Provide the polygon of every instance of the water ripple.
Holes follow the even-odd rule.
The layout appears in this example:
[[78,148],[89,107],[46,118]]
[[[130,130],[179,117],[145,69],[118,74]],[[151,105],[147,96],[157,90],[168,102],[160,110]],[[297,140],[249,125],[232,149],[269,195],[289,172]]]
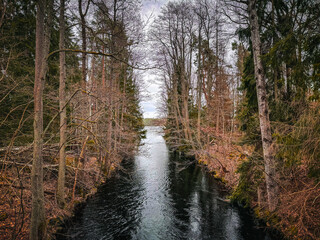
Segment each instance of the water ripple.
[[103,239],[121,239],[153,240],[161,239],[165,240],[196,239],[228,239],[232,240],[271,239],[265,232],[256,228],[252,218],[236,208],[221,200],[222,197],[215,181],[204,172],[202,168],[195,166],[192,162],[169,153],[162,136],[161,127],[147,127],[147,139],[145,139],[140,152],[136,157],[134,162],[124,162],[125,171],[119,173],[119,177],[111,178],[88,203],[71,228],[67,230],[69,237],[61,237],[57,239],[86,239],[90,240]]

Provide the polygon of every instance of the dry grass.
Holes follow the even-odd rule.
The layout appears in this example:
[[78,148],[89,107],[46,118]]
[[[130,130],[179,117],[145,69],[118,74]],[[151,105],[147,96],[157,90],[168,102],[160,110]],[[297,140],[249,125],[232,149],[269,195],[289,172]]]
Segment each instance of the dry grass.
[[[299,240],[311,240],[320,239],[320,183],[317,183],[312,179],[308,177],[308,168],[306,163],[302,163],[297,169],[288,171],[289,173],[281,173],[282,176],[278,183],[281,185],[280,192],[280,203],[275,213],[271,215],[267,210],[265,184],[260,186],[260,196],[255,198],[251,205],[254,209],[256,206],[260,217],[267,221],[267,224],[280,230],[290,239]],[[252,154],[253,149],[249,147],[238,146],[230,143],[227,139],[219,138],[222,139],[213,145],[207,146],[203,151],[198,151],[197,156],[198,162],[207,166],[210,171],[214,172],[216,177],[222,179],[229,189],[233,189],[238,185],[239,175],[236,171],[239,164],[247,158],[247,156]]]
[[196,156],[199,163],[206,165],[210,171],[214,172],[216,177],[222,180],[230,189],[235,187],[238,183],[239,175],[236,171],[238,167],[239,163],[247,158],[248,154],[252,152],[251,148],[247,146],[240,146],[235,144],[230,141],[231,136],[226,135],[218,137],[214,144],[207,144],[204,149],[197,152]]
[[[30,174],[31,170],[29,166],[23,166],[24,160],[20,158],[19,165],[10,164],[2,167],[0,183],[0,239],[6,240],[15,239],[29,239],[29,230],[31,207]],[[91,194],[96,190],[96,186],[103,181],[96,158],[94,157],[87,157],[84,164],[79,165],[78,175],[74,200],[72,203],[72,193],[74,182],[76,167],[76,158],[70,154],[67,158],[66,189],[66,199],[67,205],[64,209],[60,209],[57,204],[56,197],[57,175],[57,164],[51,163],[52,167],[48,167],[44,168],[44,184],[45,204],[48,229],[48,236],[50,237],[57,230],[57,226],[63,221],[63,218],[71,215],[75,204],[85,200],[87,196]]]
[[280,225],[286,234],[292,239],[320,239],[320,183],[316,183],[314,180],[307,177],[307,169],[302,166],[294,172],[294,179],[289,178],[281,182],[284,186],[280,196],[281,200],[280,206],[278,207],[277,214],[281,217]]

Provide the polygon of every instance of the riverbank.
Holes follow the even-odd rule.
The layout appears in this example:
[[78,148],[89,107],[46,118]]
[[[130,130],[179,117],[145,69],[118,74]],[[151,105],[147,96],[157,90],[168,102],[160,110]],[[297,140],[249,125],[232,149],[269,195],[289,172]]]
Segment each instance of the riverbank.
[[[285,239],[285,235],[281,228],[276,224],[274,224],[273,220],[276,216],[265,215],[268,213],[261,209],[257,203],[253,201],[249,204],[242,202],[237,201],[234,197],[237,187],[239,183],[239,175],[237,172],[237,167],[241,162],[246,160],[246,156],[245,151],[242,147],[233,147],[233,150],[226,151],[227,148],[222,146],[216,146],[210,149],[210,154],[201,155],[201,154],[196,155],[196,160],[199,165],[204,167],[206,171],[210,173],[210,175],[220,183],[220,187],[226,192],[225,196],[224,201],[234,204],[238,206],[251,215],[255,218],[255,222],[260,226],[265,228],[267,231],[278,239]],[[222,152],[218,150],[220,148],[224,150]]]
[[[306,164],[301,164],[296,174],[294,183],[290,179],[286,181],[282,180],[280,188],[280,202],[277,209],[272,213],[267,210],[267,206],[265,194],[266,190],[262,180],[264,175],[255,175],[250,168],[254,165],[263,170],[263,165],[254,153],[253,149],[249,146],[240,146],[229,141],[224,141],[220,140],[214,145],[197,152],[196,157],[198,164],[203,165],[211,174],[225,185],[229,192],[229,199],[234,202],[252,210],[252,212],[257,220],[265,223],[266,227],[281,234],[283,238],[292,239],[318,239],[319,233],[319,224],[317,228],[318,218],[311,220],[311,216],[319,216],[319,210],[316,206],[318,201],[319,193],[316,182],[308,177],[308,172]],[[260,184],[256,186],[248,186],[249,181]],[[243,174],[246,170],[247,174]]]
[[[75,207],[84,202],[97,191],[98,186],[104,183],[106,178],[116,169],[118,164],[115,160],[111,166],[107,175],[101,169],[101,165],[95,156],[86,156],[83,161],[79,161],[76,155],[68,155],[66,158],[66,178],[65,195],[66,205],[62,210],[58,205],[56,199],[56,193],[58,166],[57,158],[52,161],[46,159],[44,163],[44,188],[45,206],[47,222],[47,234],[49,239],[53,239],[53,236],[65,219],[69,218],[73,215]],[[31,210],[31,186],[30,179],[31,165],[27,162],[26,158],[19,158],[13,163],[4,165],[2,171],[7,174],[1,175],[0,204],[0,239],[29,239],[29,234]]]
[[60,234],[58,239],[65,240],[75,239],[79,240],[96,239],[139,239],[143,240],[156,239],[175,239],[179,240],[190,239],[210,239],[214,238],[231,240],[250,239],[273,240],[277,239],[270,236],[261,228],[255,224],[251,216],[241,208],[224,201],[225,192],[221,190],[220,185],[207,171],[195,163],[194,159],[187,159],[181,154],[174,154],[169,151],[162,136],[164,131],[158,127],[147,127],[147,137],[133,161],[124,161],[119,171],[100,187],[97,193],[87,201],[83,207]]

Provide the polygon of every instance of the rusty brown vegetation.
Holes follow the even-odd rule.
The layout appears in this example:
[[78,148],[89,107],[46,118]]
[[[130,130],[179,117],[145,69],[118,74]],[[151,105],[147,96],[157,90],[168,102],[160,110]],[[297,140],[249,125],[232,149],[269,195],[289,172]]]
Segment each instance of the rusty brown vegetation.
[[[47,232],[49,236],[53,237],[53,235],[62,223],[64,218],[71,216],[75,205],[83,201],[90,195],[94,193],[99,185],[105,181],[105,175],[101,170],[101,162],[97,160],[98,155],[90,153],[90,143],[85,150],[86,154],[80,159],[79,154],[75,151],[68,151],[66,158],[66,176],[65,197],[67,204],[65,208],[61,209],[57,203],[56,194],[58,171],[58,159],[50,156],[54,156],[53,152],[58,150],[55,148],[45,152],[48,157],[44,160],[44,189],[45,205],[48,227]],[[31,196],[32,198],[30,178],[31,165],[26,156],[32,153],[25,150],[22,154],[12,154],[11,158],[14,157],[15,161],[10,161],[2,162],[1,189],[0,210],[1,214],[0,223],[0,233],[1,239],[29,239],[29,234],[31,211]],[[114,170],[119,162],[114,162],[111,167],[111,171]]]
[[[165,127],[165,138],[172,151],[183,151],[195,156],[198,162],[205,165],[217,177],[227,184],[230,190],[231,199],[245,206],[254,208],[257,217],[262,218],[268,225],[280,230],[290,239],[319,239],[319,184],[320,178],[319,119],[319,31],[318,27],[310,27],[312,23],[318,26],[320,14],[318,1],[287,1],[225,0],[221,1],[207,0],[199,0],[191,2],[177,1],[168,3],[162,10],[151,31],[151,36],[156,52],[154,59],[159,66],[158,75],[164,86],[162,97],[162,113],[168,118]],[[228,44],[232,45],[233,54],[230,61],[230,51]],[[231,37],[234,43],[228,42]]]
[[[0,1],[0,40],[3,47],[0,51],[0,110],[0,172],[1,195],[0,200],[0,239],[30,239],[34,240],[51,238],[65,217],[70,216],[75,205],[84,200],[119,167],[122,159],[132,157],[144,135],[142,115],[139,104],[140,98],[139,77],[133,68],[139,60],[133,56],[139,52],[133,48],[140,42],[141,33],[137,26],[140,21],[138,1],[76,1],[59,0],[29,1]],[[76,27],[81,27],[81,34],[73,36]],[[88,21],[88,17],[97,21]],[[53,16],[58,15],[59,19]]]
[[[320,6],[319,1],[299,0],[286,1],[256,0],[177,0],[166,3],[150,28],[149,34],[155,73],[163,84],[160,110],[164,119],[148,121],[165,127],[165,138],[172,151],[181,151],[195,156],[198,162],[206,165],[211,172],[228,186],[232,201],[254,208],[256,215],[266,221],[267,225],[278,229],[291,239],[320,239],[320,62],[319,30]],[[121,159],[132,157],[144,133],[142,115],[139,107],[140,77],[134,69],[143,69],[135,64],[144,58],[137,45],[143,37],[139,0],[76,1],[52,0],[35,1],[17,0],[13,1],[0,1],[0,78],[0,236],[4,239],[42,239],[51,235],[62,221],[61,216],[70,216],[75,204],[83,200],[120,165]]]

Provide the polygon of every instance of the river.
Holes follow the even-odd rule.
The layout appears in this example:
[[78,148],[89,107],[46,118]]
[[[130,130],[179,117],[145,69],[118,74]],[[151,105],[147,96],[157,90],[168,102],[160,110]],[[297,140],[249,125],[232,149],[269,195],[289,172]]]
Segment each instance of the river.
[[125,162],[122,171],[110,178],[88,202],[84,208],[77,214],[72,223],[58,239],[94,240],[99,239],[128,239],[151,240],[162,239],[166,240],[177,239],[209,239],[216,240],[220,239],[241,240],[270,240],[275,239],[256,225],[251,217],[243,209],[233,206],[225,201],[217,183],[204,169],[176,155],[169,153],[168,149],[162,136],[161,127],[147,127],[147,137],[134,160]]

